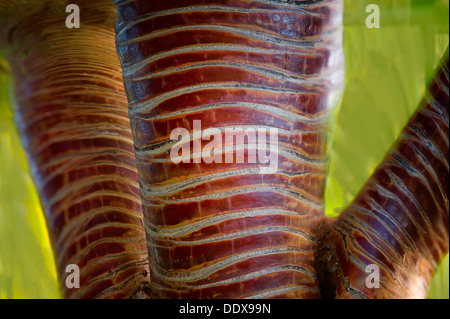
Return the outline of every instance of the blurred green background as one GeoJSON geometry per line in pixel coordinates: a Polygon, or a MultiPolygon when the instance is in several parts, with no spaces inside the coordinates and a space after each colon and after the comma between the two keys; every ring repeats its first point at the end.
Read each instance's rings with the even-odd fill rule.
{"type": "MultiPolygon", "coordinates": [[[[449,0],[349,0],[345,2],[344,34],[346,65],[346,87],[340,106],[336,111],[332,133],[330,172],[327,186],[326,201],[327,215],[336,216],[352,199],[383,158],[419,104],[433,73],[435,67],[449,43],[449,0]],[[380,7],[380,29],[368,29],[365,25],[366,17],[370,14],[365,12],[366,5],[373,3],[380,7]]],[[[449,260],[448,255],[435,275],[428,298],[449,298],[449,260]]]]}
{"type": "MultiPolygon", "coordinates": [[[[341,104],[336,110],[333,124],[331,149],[330,174],[327,185],[326,210],[328,215],[335,216],[349,203],[381,160],[421,100],[436,64],[448,45],[449,27],[449,0],[345,0],[345,21],[346,87],[341,104]],[[368,15],[365,11],[366,6],[373,3],[379,5],[381,17],[381,28],[369,30],[364,23],[368,15]]],[[[15,125],[10,97],[11,83],[7,65],[0,55],[0,298],[60,298],[55,267],[43,216],[15,125]]],[[[449,260],[448,255],[435,274],[429,293],[429,298],[449,298],[449,260]]]]}

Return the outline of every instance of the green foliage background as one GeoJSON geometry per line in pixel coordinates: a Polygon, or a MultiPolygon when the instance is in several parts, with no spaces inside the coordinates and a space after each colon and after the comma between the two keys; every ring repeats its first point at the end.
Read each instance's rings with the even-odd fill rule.
{"type": "MultiPolygon", "coordinates": [[[[326,199],[326,210],[328,215],[335,216],[348,204],[381,160],[419,103],[438,60],[448,45],[449,27],[449,0],[345,0],[345,21],[346,87],[341,104],[336,110],[333,124],[330,163],[330,176],[328,180],[326,199]],[[380,7],[381,29],[368,29],[364,23],[369,13],[365,13],[366,6],[373,3],[380,7]]],[[[6,63],[0,59],[0,298],[60,298],[53,258],[44,219],[15,125],[9,91],[11,85],[6,63]]],[[[449,298],[449,261],[448,256],[435,274],[428,298],[449,298]]]]}
{"type": "MultiPolygon", "coordinates": [[[[383,158],[419,104],[433,73],[435,67],[449,43],[449,0],[347,0],[345,4],[345,28],[344,32],[346,67],[346,87],[340,107],[336,111],[332,136],[330,171],[326,196],[327,215],[335,216],[348,204],[383,158]],[[368,29],[364,24],[369,13],[365,13],[366,6],[372,3],[379,5],[381,20],[379,29],[368,29]]],[[[428,298],[449,298],[449,260],[447,256],[434,278],[428,298]]]]}
{"type": "Polygon", "coordinates": [[[28,169],[27,163],[15,125],[12,110],[8,98],[8,86],[10,79],[6,71],[6,63],[0,60],[0,298],[59,298],[60,295],[56,279],[56,272],[44,218],[40,206],[39,199],[28,169]]]}

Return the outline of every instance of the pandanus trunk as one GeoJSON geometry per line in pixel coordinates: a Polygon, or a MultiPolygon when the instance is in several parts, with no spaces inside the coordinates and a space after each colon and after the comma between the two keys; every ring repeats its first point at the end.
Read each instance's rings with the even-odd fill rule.
{"type": "Polygon", "coordinates": [[[81,29],[68,29],[65,24],[67,1],[9,1],[0,3],[2,25],[0,46],[9,46],[7,57],[13,72],[17,105],[17,121],[39,193],[53,246],[62,290],[65,297],[80,298],[122,298],[135,296],[147,280],[148,271],[145,238],[133,146],[127,111],[128,106],[122,83],[121,70],[114,43],[114,4],[109,1],[97,1],[90,5],[88,1],[78,1],[83,16],[81,29]],[[67,289],[65,282],[66,268],[70,263],[80,267],[80,289],[67,289]]]}
{"type": "Polygon", "coordinates": [[[299,1],[295,2],[230,0],[224,1],[182,0],[178,1],[157,0],[118,1],[117,48],[122,63],[124,82],[129,101],[129,109],[141,189],[152,282],[152,296],[166,298],[259,298],[263,297],[316,298],[320,296],[315,268],[316,229],[323,216],[324,185],[327,173],[326,157],[328,118],[341,92],[343,79],[342,34],[342,1],[299,1]],[[227,128],[233,128],[241,138],[245,128],[278,129],[278,171],[268,174],[260,169],[262,164],[248,161],[252,146],[245,148],[244,163],[224,163],[225,154],[243,148],[236,140],[228,144],[224,136],[227,128]],[[195,120],[200,120],[202,129],[217,128],[222,149],[217,153],[223,162],[206,163],[199,153],[191,151],[189,163],[173,163],[170,154],[175,141],[170,139],[173,129],[184,128],[190,132],[189,143],[208,144],[193,131],[195,120]]]}

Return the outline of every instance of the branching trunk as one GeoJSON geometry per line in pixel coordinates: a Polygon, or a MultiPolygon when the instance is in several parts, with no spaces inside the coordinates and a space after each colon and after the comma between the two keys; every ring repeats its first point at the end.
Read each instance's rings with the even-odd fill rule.
{"type": "Polygon", "coordinates": [[[324,297],[353,298],[425,298],[431,277],[436,266],[449,251],[449,205],[448,200],[449,178],[449,138],[449,54],[448,49],[438,68],[424,100],[385,159],[349,207],[344,211],[340,217],[324,227],[323,233],[319,239],[318,260],[318,267],[321,278],[321,286],[324,297]],[[367,288],[366,281],[368,274],[365,269],[369,265],[376,265],[380,270],[380,288],[367,288]]]}
{"type": "Polygon", "coordinates": [[[81,29],[66,29],[66,0],[0,1],[0,49],[6,47],[15,82],[18,125],[44,209],[65,297],[74,298],[375,298],[424,297],[435,266],[448,251],[448,133],[449,127],[448,51],[442,61],[425,99],[388,155],[353,202],[336,220],[324,216],[324,192],[327,173],[327,139],[329,118],[343,88],[342,0],[319,1],[261,0],[116,0],[117,18],[112,1],[77,1],[83,17],[81,29]],[[81,289],[65,289],[65,269],[71,263],[81,268],[81,289]],[[380,269],[380,288],[367,288],[367,265],[380,269]],[[173,158],[174,148],[189,149],[187,156],[177,161],[173,158]],[[214,140],[216,154],[201,152],[214,140]],[[188,132],[177,141],[172,134],[181,128],[188,132]],[[206,128],[215,133],[204,138],[206,128]],[[235,139],[226,139],[231,128],[235,139]],[[277,132],[275,141],[266,132],[277,132]],[[276,155],[276,164],[266,155],[276,155]]]}

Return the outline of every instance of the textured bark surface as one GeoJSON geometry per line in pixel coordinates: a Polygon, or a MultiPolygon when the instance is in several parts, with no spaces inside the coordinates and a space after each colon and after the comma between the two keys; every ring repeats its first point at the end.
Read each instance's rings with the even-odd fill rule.
{"type": "Polygon", "coordinates": [[[114,43],[114,4],[109,1],[96,1],[94,5],[86,1],[78,1],[82,15],[82,27],[78,29],[66,29],[66,1],[0,1],[2,16],[2,29],[0,42],[3,47],[9,46],[8,60],[13,71],[18,124],[44,210],[53,247],[63,295],[68,298],[125,298],[134,296],[135,292],[141,289],[148,277],[147,255],[132,137],[127,112],[128,106],[122,82],[121,70],[114,43]],[[80,289],[65,289],[65,267],[73,263],[80,267],[80,289]]]}
{"type": "MultiPolygon", "coordinates": [[[[153,296],[163,298],[319,298],[320,293],[314,264],[316,229],[323,216],[324,183],[327,175],[326,152],[327,119],[342,89],[343,77],[342,34],[342,1],[305,1],[183,0],[177,1],[154,0],[150,1],[118,1],[117,48],[123,67],[125,88],[129,99],[130,116],[142,193],[145,226],[147,234],[153,296]],[[260,163],[194,163],[199,154],[191,154],[191,163],[173,164],[169,154],[174,142],[170,137],[172,130],[181,127],[193,133],[193,120],[201,120],[202,129],[247,127],[279,129],[278,171],[274,174],[259,174],[260,163]]],[[[234,151],[223,148],[222,153],[234,151]]],[[[191,134],[190,141],[198,138],[191,134]]]]}
{"type": "Polygon", "coordinates": [[[420,106],[385,159],[352,203],[339,218],[330,222],[330,226],[325,226],[319,239],[318,260],[318,269],[321,279],[321,286],[324,298],[425,298],[433,271],[449,251],[449,205],[448,201],[449,181],[449,53],[447,48],[427,93],[420,106]],[[380,289],[366,287],[366,266],[373,264],[380,268],[380,289]]]}
{"type": "Polygon", "coordinates": [[[65,0],[0,1],[0,50],[5,47],[14,77],[18,124],[47,220],[64,296],[71,298],[237,298],[424,298],[435,266],[448,251],[448,198],[449,64],[447,51],[423,102],[388,155],[353,202],[339,218],[331,220],[324,216],[323,206],[327,164],[328,119],[343,87],[342,1],[238,0],[116,0],[118,19],[114,35],[115,14],[113,1],[77,1],[83,17],[81,30],[65,28],[65,0]],[[198,153],[190,153],[190,163],[173,163],[169,153],[177,141],[169,137],[176,127],[189,130],[189,144],[209,144],[194,132],[193,120],[201,120],[201,129],[218,128],[223,146],[220,156],[244,149],[244,163],[206,163],[198,153]],[[232,127],[243,138],[245,128],[278,129],[278,171],[272,174],[260,171],[264,164],[248,162],[251,148],[236,140],[228,145],[223,133],[232,127]],[[75,263],[81,268],[81,289],[65,289],[65,267],[75,263]],[[380,267],[381,289],[367,288],[367,264],[380,267]]]}

